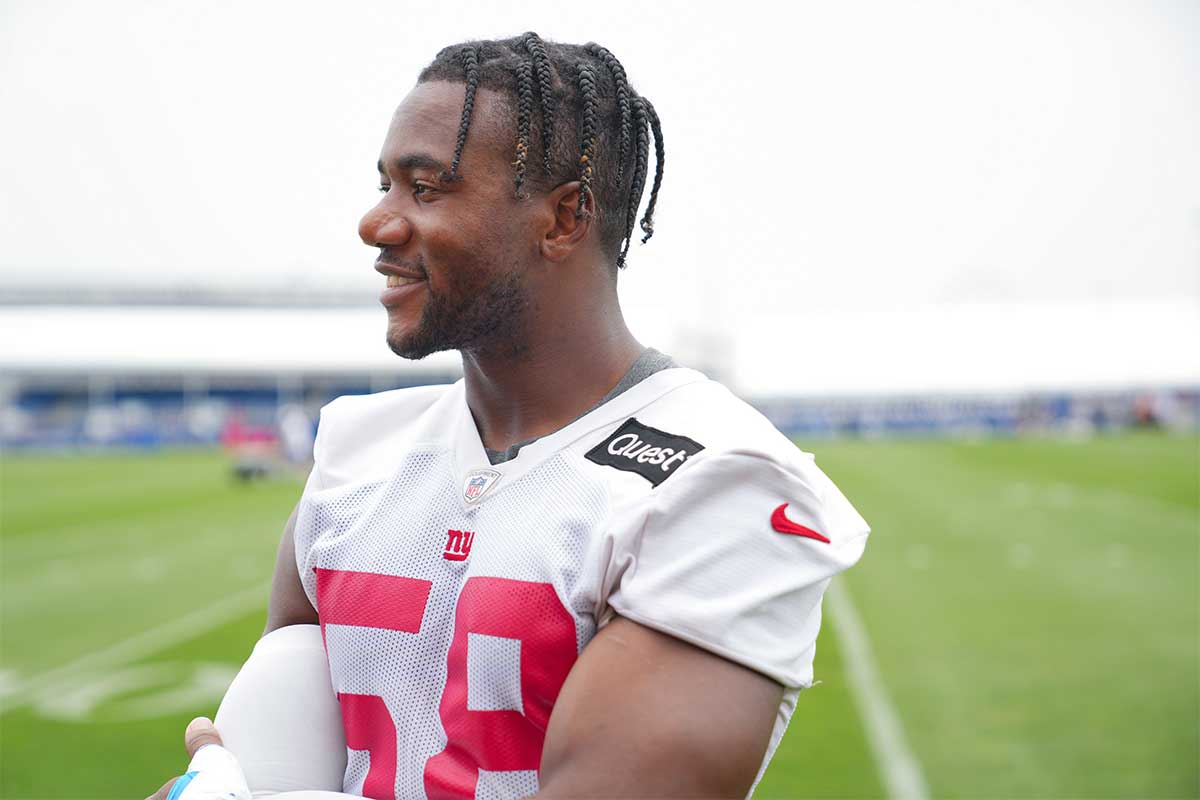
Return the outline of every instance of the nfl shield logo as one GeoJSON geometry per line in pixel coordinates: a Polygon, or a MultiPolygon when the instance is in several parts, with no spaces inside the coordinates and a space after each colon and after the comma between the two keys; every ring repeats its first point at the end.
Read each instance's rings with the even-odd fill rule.
{"type": "Polygon", "coordinates": [[[466,477],[463,493],[464,498],[467,503],[474,503],[479,501],[491,487],[495,485],[501,474],[495,470],[483,469],[470,472],[466,477]]]}

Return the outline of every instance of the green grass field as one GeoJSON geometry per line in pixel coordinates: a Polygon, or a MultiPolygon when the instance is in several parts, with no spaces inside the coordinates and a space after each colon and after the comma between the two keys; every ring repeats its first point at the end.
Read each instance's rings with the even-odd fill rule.
{"type": "MultiPolygon", "coordinates": [[[[1082,440],[805,442],[875,530],[863,562],[841,579],[865,625],[879,674],[934,798],[1200,797],[1200,471],[1197,438],[1141,434],[1082,440]]],[[[280,528],[301,487],[299,478],[239,487],[217,453],[174,452],[144,455],[5,456],[0,468],[0,798],[141,798],[183,767],[181,729],[197,713],[212,713],[224,687],[262,629],[268,577],[280,528]]],[[[836,614],[827,613],[817,659],[818,685],[805,694],[757,797],[881,797],[885,783],[845,673],[836,614]]]]}

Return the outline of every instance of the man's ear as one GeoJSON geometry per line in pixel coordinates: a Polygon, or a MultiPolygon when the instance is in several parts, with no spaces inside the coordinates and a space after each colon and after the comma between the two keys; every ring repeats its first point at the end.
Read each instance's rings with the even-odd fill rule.
{"type": "Polygon", "coordinates": [[[550,191],[544,199],[549,212],[547,225],[539,244],[542,256],[552,262],[563,262],[582,245],[588,236],[593,218],[592,213],[594,199],[591,191],[587,190],[583,214],[577,216],[577,212],[582,184],[578,181],[572,181],[563,184],[550,191]]]}

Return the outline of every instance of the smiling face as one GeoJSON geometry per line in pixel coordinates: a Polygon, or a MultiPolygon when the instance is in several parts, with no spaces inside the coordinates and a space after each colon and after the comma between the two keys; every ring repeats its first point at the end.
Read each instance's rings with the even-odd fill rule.
{"type": "Polygon", "coordinates": [[[529,208],[515,199],[507,144],[502,133],[507,123],[506,107],[495,92],[480,89],[476,97],[471,127],[458,172],[463,180],[444,181],[441,176],[448,170],[462,111],[464,85],[438,81],[418,84],[395,111],[379,160],[381,201],[360,220],[359,233],[365,244],[380,248],[375,267],[388,281],[380,299],[388,314],[387,344],[401,357],[417,359],[442,350],[490,351],[516,348],[531,300],[526,268],[538,258],[538,239],[529,208]]]}

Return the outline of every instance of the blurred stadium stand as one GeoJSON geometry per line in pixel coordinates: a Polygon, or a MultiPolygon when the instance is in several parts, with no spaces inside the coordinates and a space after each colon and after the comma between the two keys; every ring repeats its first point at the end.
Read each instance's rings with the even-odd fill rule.
{"type": "MultiPolygon", "coordinates": [[[[0,293],[0,447],[66,448],[108,446],[216,445],[232,426],[249,433],[276,430],[285,408],[301,408],[314,421],[319,407],[336,396],[458,380],[461,370],[456,353],[441,353],[416,363],[395,358],[383,343],[383,311],[358,295],[305,294],[292,291],[168,291],[155,289],[72,291],[30,287],[0,293]]],[[[749,398],[786,434],[811,438],[838,436],[998,436],[1044,432],[1082,434],[1141,425],[1195,430],[1200,419],[1200,387],[1167,385],[1049,391],[832,394],[749,398]]],[[[698,364],[695,354],[674,353],[686,363],[698,364]]]]}

